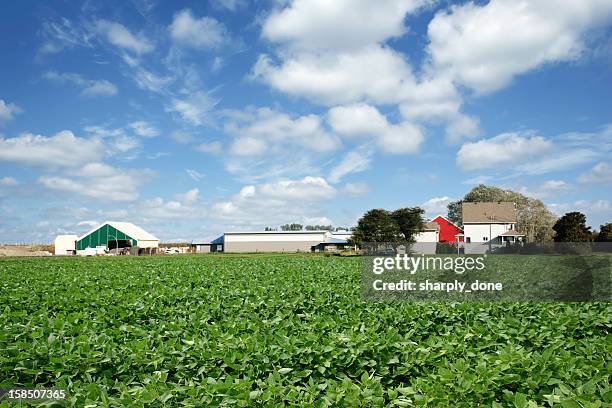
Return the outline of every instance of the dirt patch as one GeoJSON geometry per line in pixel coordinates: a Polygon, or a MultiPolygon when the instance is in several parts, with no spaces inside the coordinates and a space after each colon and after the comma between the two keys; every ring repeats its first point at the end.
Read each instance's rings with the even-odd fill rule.
{"type": "Polygon", "coordinates": [[[23,245],[0,245],[0,257],[17,257],[40,256],[51,256],[52,254],[50,251],[40,250],[39,246],[23,245]]]}

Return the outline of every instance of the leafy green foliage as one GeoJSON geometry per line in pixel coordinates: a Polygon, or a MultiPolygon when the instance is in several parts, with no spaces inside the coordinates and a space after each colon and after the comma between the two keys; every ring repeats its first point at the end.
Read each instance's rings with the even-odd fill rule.
{"type": "Polygon", "coordinates": [[[557,404],[562,407],[602,407],[612,402],[610,382],[612,345],[610,338],[612,308],[607,303],[512,303],[494,304],[365,302],[360,293],[360,258],[325,257],[298,255],[197,255],[174,257],[0,259],[0,387],[46,386],[69,389],[71,406],[156,406],[302,406],[543,407],[557,404]]]}
{"type": "Polygon", "coordinates": [[[451,202],[448,206],[448,219],[459,226],[462,222],[462,217],[461,202],[493,202],[497,201],[512,202],[516,203],[517,213],[517,229],[526,234],[526,239],[530,242],[547,242],[552,241],[553,233],[552,227],[555,222],[556,218],[547,208],[541,200],[532,198],[511,190],[507,190],[492,186],[488,186],[481,184],[474,188],[464,196],[462,200],[451,202]]]}
{"type": "Polygon", "coordinates": [[[412,208],[401,208],[391,212],[383,209],[373,209],[366,212],[358,221],[358,223],[349,242],[352,244],[361,245],[364,243],[412,243],[416,234],[423,230],[424,224],[423,218],[424,210],[418,207],[412,208]]]}
{"type": "Polygon", "coordinates": [[[567,213],[558,220],[553,227],[553,229],[556,233],[554,239],[557,242],[588,242],[591,236],[590,232],[590,228],[586,226],[586,216],[579,212],[572,212],[567,213]]]}
{"type": "Polygon", "coordinates": [[[597,243],[598,242],[612,242],[612,223],[607,223],[605,224],[600,226],[600,230],[596,238],[597,243]]]}

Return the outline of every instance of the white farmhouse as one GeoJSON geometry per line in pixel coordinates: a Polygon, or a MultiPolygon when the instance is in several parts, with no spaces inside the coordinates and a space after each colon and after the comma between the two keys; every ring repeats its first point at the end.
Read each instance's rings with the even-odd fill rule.
{"type": "Polygon", "coordinates": [[[470,244],[484,243],[497,246],[521,241],[525,235],[516,231],[517,218],[515,204],[511,202],[462,202],[463,232],[465,243],[470,244]]]}

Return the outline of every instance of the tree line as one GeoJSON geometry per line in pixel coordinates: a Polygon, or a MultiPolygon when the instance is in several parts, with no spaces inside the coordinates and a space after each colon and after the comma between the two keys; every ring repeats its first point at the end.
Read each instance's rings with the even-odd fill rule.
{"type": "MultiPolygon", "coordinates": [[[[463,202],[512,202],[516,204],[517,218],[517,230],[526,235],[526,242],[585,242],[589,241],[606,242],[612,242],[612,222],[601,225],[599,232],[592,232],[590,227],[586,226],[586,216],[579,212],[570,212],[560,217],[555,216],[541,200],[529,197],[511,190],[481,184],[470,191],[461,199],[450,203],[447,208],[448,212],[447,218],[457,225],[462,225],[462,215],[461,210],[463,202]]],[[[368,211],[359,219],[350,242],[357,245],[370,242],[413,243],[416,235],[423,230],[425,222],[423,216],[424,210],[418,207],[408,207],[390,211],[383,209],[372,209],[368,211]]]]}

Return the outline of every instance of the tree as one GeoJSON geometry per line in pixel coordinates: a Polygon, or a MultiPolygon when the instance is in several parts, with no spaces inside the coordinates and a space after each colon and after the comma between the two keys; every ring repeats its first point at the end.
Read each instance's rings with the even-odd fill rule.
{"type": "Polygon", "coordinates": [[[389,211],[382,209],[373,209],[368,211],[360,218],[352,236],[349,241],[351,244],[360,246],[366,243],[390,242],[394,243],[401,240],[401,232],[397,223],[389,211]]]}
{"type": "Polygon", "coordinates": [[[303,226],[301,224],[293,223],[291,224],[286,224],[281,226],[281,230],[284,231],[298,231],[302,230],[303,226]]]}
{"type": "Polygon", "coordinates": [[[607,223],[605,224],[600,226],[600,230],[598,235],[597,236],[596,241],[599,242],[612,242],[612,223],[607,223]]]}
{"type": "Polygon", "coordinates": [[[359,220],[357,225],[353,230],[353,234],[349,242],[352,244],[361,246],[365,243],[381,243],[404,244],[413,243],[415,235],[423,230],[424,224],[422,216],[424,212],[421,208],[415,207],[413,208],[402,208],[391,212],[383,209],[372,209],[365,213],[359,220]]]}
{"type": "Polygon", "coordinates": [[[409,208],[407,207],[398,209],[392,212],[391,215],[397,224],[405,242],[409,243],[413,243],[416,235],[424,229],[424,223],[423,218],[424,210],[418,207],[409,208]]]}
{"type": "Polygon", "coordinates": [[[586,216],[579,212],[570,212],[561,217],[554,225],[553,229],[556,233],[554,237],[554,242],[585,242],[589,241],[590,235],[590,227],[586,227],[586,216]]]}
{"type": "Polygon", "coordinates": [[[307,225],[303,228],[306,230],[311,231],[319,230],[317,231],[331,231],[334,229],[332,225],[307,225]]]}
{"type": "Polygon", "coordinates": [[[466,194],[462,200],[451,202],[448,206],[448,219],[458,225],[462,223],[462,217],[461,206],[462,202],[494,202],[498,201],[507,202],[515,202],[517,210],[517,230],[525,234],[528,241],[533,242],[542,242],[551,241],[554,233],[552,227],[555,223],[556,217],[549,211],[541,200],[527,197],[522,194],[510,190],[506,190],[492,186],[488,186],[481,184],[466,194]]]}

